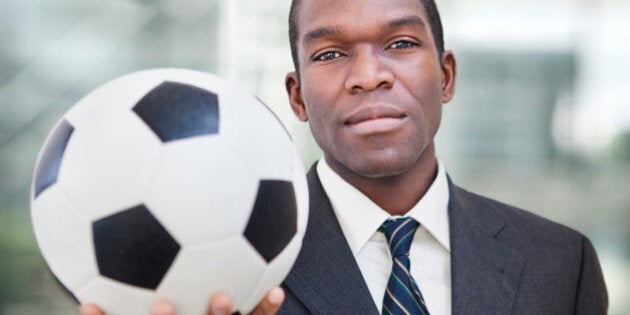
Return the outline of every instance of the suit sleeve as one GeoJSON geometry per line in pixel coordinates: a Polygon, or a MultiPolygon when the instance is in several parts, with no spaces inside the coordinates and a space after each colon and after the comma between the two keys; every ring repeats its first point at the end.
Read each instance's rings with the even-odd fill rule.
{"type": "Polygon", "coordinates": [[[580,277],[577,292],[575,310],[574,314],[607,314],[608,306],[608,296],[602,272],[596,252],[591,242],[585,237],[583,237],[582,244],[582,257],[580,277]]]}

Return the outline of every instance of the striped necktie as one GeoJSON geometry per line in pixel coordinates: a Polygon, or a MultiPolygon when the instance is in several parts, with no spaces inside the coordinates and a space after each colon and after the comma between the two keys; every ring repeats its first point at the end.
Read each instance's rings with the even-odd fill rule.
{"type": "Polygon", "coordinates": [[[410,269],[409,250],[416,230],[420,224],[411,218],[400,218],[393,220],[389,220],[384,223],[381,228],[385,235],[390,249],[393,260],[392,272],[388,281],[383,303],[382,314],[420,314],[429,315],[428,311],[421,293],[416,283],[410,273],[410,269]]]}

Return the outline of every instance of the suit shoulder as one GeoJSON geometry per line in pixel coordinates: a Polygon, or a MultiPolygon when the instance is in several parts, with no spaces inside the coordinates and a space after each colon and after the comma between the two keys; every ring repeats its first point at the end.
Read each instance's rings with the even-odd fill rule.
{"type": "Polygon", "coordinates": [[[487,241],[491,239],[511,249],[514,259],[522,262],[522,268],[519,277],[519,293],[516,298],[513,310],[529,309],[528,313],[539,314],[569,314],[579,310],[586,314],[605,314],[608,303],[607,293],[598,258],[591,242],[582,234],[570,228],[527,211],[498,201],[469,192],[453,185],[451,191],[452,208],[460,208],[451,214],[466,217],[454,220],[450,218],[451,222],[456,221],[478,226],[481,229],[467,228],[471,230],[483,230],[489,238],[481,238],[487,241]]]}
{"type": "Polygon", "coordinates": [[[541,242],[548,245],[555,243],[560,246],[570,243],[577,245],[585,241],[585,236],[579,232],[562,224],[553,221],[528,211],[496,200],[473,193],[454,185],[453,193],[455,198],[459,198],[463,202],[472,206],[468,208],[474,212],[470,217],[481,224],[495,220],[499,220],[505,223],[502,229],[507,229],[513,231],[522,241],[529,240],[530,242],[537,243],[541,242]]]}

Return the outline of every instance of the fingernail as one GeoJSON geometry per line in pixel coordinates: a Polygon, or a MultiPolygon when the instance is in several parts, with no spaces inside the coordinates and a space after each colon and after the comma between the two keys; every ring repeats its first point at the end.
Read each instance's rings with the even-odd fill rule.
{"type": "Polygon", "coordinates": [[[268,299],[269,302],[274,305],[277,305],[281,303],[283,298],[283,292],[278,288],[273,288],[269,294],[268,299]]]}
{"type": "Polygon", "coordinates": [[[212,307],[212,314],[217,315],[227,315],[228,313],[223,308],[219,307],[212,307]]]}
{"type": "Polygon", "coordinates": [[[79,314],[85,314],[92,315],[99,314],[103,314],[100,310],[99,308],[92,304],[83,304],[85,305],[81,305],[79,309],[79,314]]]}
{"type": "Polygon", "coordinates": [[[168,315],[176,313],[174,308],[169,302],[165,301],[161,300],[163,301],[159,301],[152,307],[151,312],[152,315],[168,315]]]}

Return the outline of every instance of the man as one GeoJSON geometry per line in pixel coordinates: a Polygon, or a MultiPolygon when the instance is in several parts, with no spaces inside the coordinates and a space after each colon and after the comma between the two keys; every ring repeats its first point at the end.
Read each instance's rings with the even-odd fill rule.
{"type": "MultiPolygon", "coordinates": [[[[442,106],[454,97],[456,77],[456,62],[452,52],[444,50],[439,14],[433,0],[294,0],[291,8],[290,27],[291,45],[296,71],[286,75],[286,86],[293,111],[301,121],[308,121],[314,136],[325,155],[308,173],[311,204],[308,226],[302,250],[295,265],[280,289],[272,289],[254,312],[275,313],[281,305],[280,313],[365,314],[387,313],[438,314],[606,314],[607,294],[597,258],[590,241],[576,232],[523,211],[467,192],[451,183],[435,154],[434,137],[440,124],[442,106]],[[395,239],[401,229],[408,229],[407,237],[395,239]],[[398,252],[400,243],[409,249],[398,252]]],[[[211,299],[209,314],[230,313],[230,300],[219,293],[211,299]]],[[[173,314],[173,306],[164,302],[154,307],[154,314],[173,314]]],[[[85,306],[82,313],[87,315],[93,306],[85,306]]]]}

